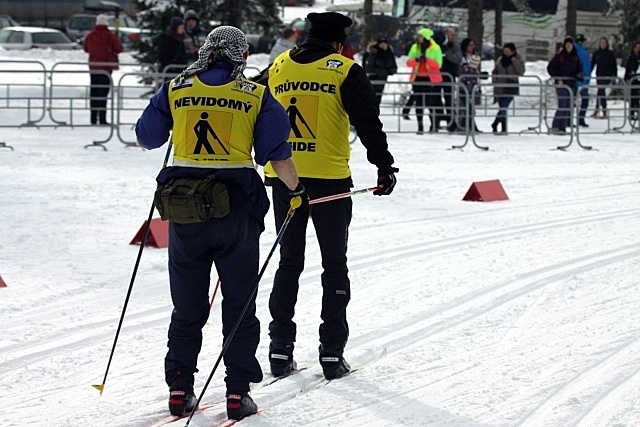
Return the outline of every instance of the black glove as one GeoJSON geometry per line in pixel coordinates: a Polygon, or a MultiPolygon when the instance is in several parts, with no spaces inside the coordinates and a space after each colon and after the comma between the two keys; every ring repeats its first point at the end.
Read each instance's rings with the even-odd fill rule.
{"type": "Polygon", "coordinates": [[[419,63],[423,63],[426,62],[426,58],[425,55],[422,55],[418,57],[417,60],[419,63]]]}
{"type": "Polygon", "coordinates": [[[378,178],[377,182],[379,189],[374,191],[373,194],[381,196],[391,194],[395,186],[397,181],[395,175],[395,173],[399,172],[399,168],[389,167],[382,169],[378,169],[378,178]]]}
{"type": "Polygon", "coordinates": [[[305,187],[300,181],[295,190],[288,191],[290,207],[294,208],[296,210],[300,210],[307,209],[309,204],[309,197],[305,187]]]}

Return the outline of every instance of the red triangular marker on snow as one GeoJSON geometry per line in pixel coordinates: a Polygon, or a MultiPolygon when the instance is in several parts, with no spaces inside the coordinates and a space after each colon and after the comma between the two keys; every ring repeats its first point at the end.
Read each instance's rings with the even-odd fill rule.
{"type": "Polygon", "coordinates": [[[6,283],[4,281],[0,275],[0,287],[7,287],[6,283]]]}
{"type": "MultiPolygon", "coordinates": [[[[168,247],[168,221],[164,221],[160,218],[156,218],[151,220],[150,226],[145,246],[151,246],[159,248],[164,248],[168,247]]],[[[147,222],[146,219],[145,221],[136,234],[130,244],[141,244],[147,222]]]]}
{"type": "Polygon", "coordinates": [[[503,200],[509,200],[509,199],[499,180],[491,180],[489,181],[473,182],[471,186],[463,198],[462,201],[483,201],[485,202],[503,200]]]}

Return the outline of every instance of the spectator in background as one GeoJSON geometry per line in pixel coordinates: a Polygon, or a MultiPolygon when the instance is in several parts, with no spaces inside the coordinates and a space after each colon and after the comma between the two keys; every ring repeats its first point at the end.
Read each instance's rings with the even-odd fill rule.
{"type": "Polygon", "coordinates": [[[455,131],[457,125],[454,119],[454,100],[452,90],[458,75],[460,63],[462,59],[462,51],[460,46],[456,41],[456,33],[454,28],[450,27],[444,30],[445,40],[442,46],[443,60],[441,71],[443,75],[443,82],[442,89],[446,114],[449,125],[448,130],[455,131]]]}
{"type": "Polygon", "coordinates": [[[478,78],[480,74],[481,56],[474,54],[467,58],[463,57],[460,66],[460,83],[465,86],[467,90],[460,90],[458,99],[459,107],[458,123],[456,131],[460,133],[469,133],[472,131],[478,131],[474,118],[475,114],[474,100],[476,91],[474,89],[478,82],[478,78]]]}
{"type": "Polygon", "coordinates": [[[617,76],[617,64],[614,52],[609,47],[609,43],[607,37],[602,37],[599,41],[599,48],[594,52],[591,60],[592,66],[596,70],[597,84],[598,86],[595,110],[591,117],[598,118],[599,109],[602,108],[602,118],[607,118],[606,87],[612,84],[617,76]]]}
{"type": "Polygon", "coordinates": [[[555,79],[555,88],[558,100],[558,107],[553,119],[551,133],[557,135],[566,135],[566,128],[570,125],[570,121],[572,109],[571,103],[572,97],[570,92],[575,95],[577,81],[583,79],[581,63],[574,45],[574,40],[570,37],[566,37],[561,48],[548,64],[547,69],[549,75],[555,79]]]}
{"type": "Polygon", "coordinates": [[[460,45],[462,54],[460,65],[464,62],[468,62],[471,57],[478,53],[475,47],[475,43],[471,38],[466,38],[461,41],[460,45]]]}
{"type": "Polygon", "coordinates": [[[290,28],[285,28],[282,35],[275,43],[270,52],[269,61],[271,64],[275,59],[275,58],[284,52],[289,50],[295,47],[298,37],[298,33],[294,29],[290,28]]]}
{"type": "Polygon", "coordinates": [[[591,63],[590,56],[585,46],[587,41],[586,37],[581,34],[577,34],[575,48],[579,57],[583,72],[583,79],[576,82],[581,102],[578,115],[579,121],[579,126],[588,127],[585,118],[589,102],[589,94],[588,89],[591,72],[591,63]]]}
{"type": "Polygon", "coordinates": [[[495,67],[492,73],[492,82],[499,85],[494,87],[494,101],[499,105],[499,110],[494,121],[491,126],[494,134],[498,134],[498,125],[501,126],[500,134],[507,134],[507,114],[508,108],[516,95],[519,95],[519,87],[517,86],[519,82],[518,76],[524,75],[525,69],[524,61],[517,52],[515,44],[511,43],[504,43],[502,50],[502,55],[496,62],[495,67]],[[509,84],[512,86],[500,86],[500,84],[509,84]]]}
{"type": "Polygon", "coordinates": [[[205,31],[201,28],[198,14],[194,10],[190,9],[185,12],[183,19],[185,24],[184,30],[185,32],[184,42],[186,53],[185,60],[186,58],[186,63],[190,64],[198,60],[198,52],[206,37],[205,31]]]}
{"type": "Polygon", "coordinates": [[[638,72],[639,72],[640,56],[640,41],[637,41],[632,44],[630,55],[625,66],[625,73],[624,78],[626,82],[630,82],[631,86],[630,116],[629,117],[631,121],[637,121],[640,113],[640,78],[638,72]]]}
{"type": "Polygon", "coordinates": [[[83,50],[89,54],[89,69],[96,72],[90,72],[90,104],[91,114],[90,121],[92,125],[108,125],[106,118],[106,111],[107,99],[111,84],[111,75],[112,71],[118,69],[118,54],[123,51],[123,46],[118,37],[108,29],[108,16],[103,14],[97,15],[94,28],[88,33],[83,42],[83,50]]]}
{"type": "MultiPolygon", "coordinates": [[[[166,30],[165,34],[161,36],[158,42],[158,50],[159,72],[166,73],[172,75],[178,75],[186,65],[187,61],[186,56],[186,50],[184,42],[185,30],[184,20],[180,17],[175,16],[170,19],[170,23],[166,30]],[[171,64],[177,64],[181,66],[175,67],[164,69],[171,64]]],[[[165,77],[165,81],[169,81],[172,77],[165,77]]]]}
{"type": "Polygon", "coordinates": [[[365,65],[365,70],[369,79],[371,80],[377,97],[378,105],[380,104],[387,78],[397,72],[397,67],[395,55],[386,37],[382,36],[377,39],[377,42],[370,45],[368,50],[368,54],[365,65]]]}
{"type": "Polygon", "coordinates": [[[406,64],[412,69],[410,79],[413,84],[413,92],[402,112],[404,118],[408,119],[410,105],[416,104],[416,115],[418,123],[418,134],[424,134],[423,119],[423,105],[427,105],[430,109],[431,124],[430,132],[437,132],[443,108],[440,89],[437,85],[442,82],[442,76],[440,70],[442,63],[442,52],[440,47],[432,38],[434,33],[431,29],[423,28],[417,34],[415,43],[411,46],[406,64]]]}
{"type": "MultiPolygon", "coordinates": [[[[481,62],[478,62],[477,66],[469,67],[468,65],[476,55],[481,60],[475,48],[475,42],[468,38],[464,38],[460,44],[462,53],[462,57],[459,68],[458,73],[460,77],[460,83],[464,85],[469,91],[468,93],[459,93],[458,106],[459,116],[466,116],[466,112],[461,110],[473,112],[476,94],[480,94],[479,90],[474,93],[473,89],[477,83],[478,77],[481,73],[481,62]],[[469,71],[470,77],[464,78],[465,71],[469,71]]],[[[463,133],[467,133],[464,117],[459,117],[457,128],[462,127],[462,129],[455,129],[463,133]]],[[[480,132],[473,120],[473,131],[480,132]]]]}
{"type": "Polygon", "coordinates": [[[348,37],[345,41],[345,44],[341,53],[344,56],[348,58],[353,60],[354,59],[355,51],[353,44],[348,37]]]}

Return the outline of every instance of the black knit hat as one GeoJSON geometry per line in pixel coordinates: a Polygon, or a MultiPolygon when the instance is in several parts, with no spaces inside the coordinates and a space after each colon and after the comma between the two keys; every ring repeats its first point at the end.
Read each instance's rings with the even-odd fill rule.
{"type": "Polygon", "coordinates": [[[311,25],[308,38],[313,38],[328,42],[337,42],[344,45],[347,37],[345,29],[352,25],[353,21],[348,17],[336,12],[326,12],[322,13],[310,13],[306,16],[311,25]]]}
{"type": "Polygon", "coordinates": [[[181,17],[175,16],[170,19],[170,23],[169,25],[172,29],[177,30],[177,29],[180,25],[184,25],[184,21],[181,17]]]}
{"type": "Polygon", "coordinates": [[[508,42],[509,43],[504,43],[503,48],[507,48],[511,50],[512,52],[516,53],[516,45],[514,43],[508,42]]]}

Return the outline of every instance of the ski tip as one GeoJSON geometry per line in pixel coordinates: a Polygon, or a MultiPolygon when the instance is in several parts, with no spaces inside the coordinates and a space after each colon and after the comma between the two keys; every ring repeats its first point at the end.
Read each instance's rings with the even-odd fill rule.
{"type": "Polygon", "coordinates": [[[104,387],[106,385],[102,384],[97,385],[95,384],[91,386],[95,388],[100,391],[100,396],[102,395],[104,388],[104,387]]]}

